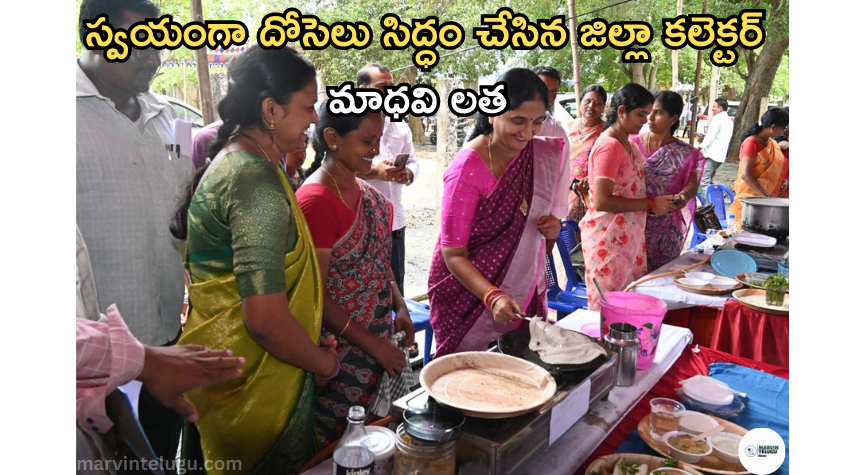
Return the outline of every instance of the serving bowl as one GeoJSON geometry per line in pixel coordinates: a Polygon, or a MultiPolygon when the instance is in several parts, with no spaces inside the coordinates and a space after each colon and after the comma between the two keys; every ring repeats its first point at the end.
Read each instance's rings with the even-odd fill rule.
{"type": "Polygon", "coordinates": [[[713,453],[712,446],[707,442],[709,450],[702,454],[692,454],[681,450],[673,446],[670,442],[670,438],[677,436],[684,436],[693,437],[693,434],[681,431],[672,431],[664,435],[662,440],[670,449],[672,456],[683,462],[694,464],[699,463],[702,458],[713,453]]]}
{"type": "Polygon", "coordinates": [[[743,436],[727,432],[721,432],[708,438],[709,444],[712,447],[714,455],[721,460],[729,463],[740,464],[739,452],[733,453],[726,452],[719,448],[715,444],[715,439],[721,437],[725,437],[738,440],[741,442],[743,436]]]}
{"type": "Polygon", "coordinates": [[[731,289],[739,285],[739,282],[734,279],[723,277],[720,277],[709,280],[709,283],[714,287],[719,290],[726,290],[731,289]]]}
{"type": "Polygon", "coordinates": [[[694,287],[703,287],[708,285],[709,281],[693,278],[681,278],[677,281],[684,285],[694,287]]]}

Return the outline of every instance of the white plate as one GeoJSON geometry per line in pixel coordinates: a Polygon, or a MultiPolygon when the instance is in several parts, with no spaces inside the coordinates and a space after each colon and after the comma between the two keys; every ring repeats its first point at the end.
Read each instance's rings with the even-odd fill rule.
{"type": "Polygon", "coordinates": [[[703,376],[696,376],[681,382],[683,391],[691,398],[703,403],[720,406],[728,405],[733,402],[734,396],[733,391],[724,383],[709,377],[703,376]]]}
{"type": "Polygon", "coordinates": [[[682,278],[678,279],[679,284],[680,283],[687,286],[700,288],[706,286],[709,282],[704,280],[692,278],[682,278]]]}
{"type": "Polygon", "coordinates": [[[770,248],[776,245],[777,239],[769,236],[753,233],[734,233],[732,236],[733,241],[736,243],[757,247],[761,247],[770,248]]]}
{"type": "Polygon", "coordinates": [[[709,416],[696,411],[686,411],[680,416],[679,423],[679,431],[691,433],[695,435],[699,435],[706,431],[719,425],[719,423],[709,416]],[[697,418],[705,422],[708,428],[696,427],[690,427],[683,423],[684,417],[690,417],[697,418]]]}

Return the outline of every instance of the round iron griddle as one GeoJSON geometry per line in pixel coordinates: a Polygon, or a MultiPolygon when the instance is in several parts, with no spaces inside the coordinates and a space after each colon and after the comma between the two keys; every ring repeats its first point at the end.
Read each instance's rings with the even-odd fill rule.
{"type": "Polygon", "coordinates": [[[552,365],[544,362],[537,353],[529,348],[531,337],[529,327],[522,327],[499,336],[498,348],[501,353],[527,360],[545,369],[554,377],[581,378],[587,377],[609,359],[609,353],[601,342],[600,344],[607,354],[599,356],[593,360],[583,364],[565,365],[552,365]]]}

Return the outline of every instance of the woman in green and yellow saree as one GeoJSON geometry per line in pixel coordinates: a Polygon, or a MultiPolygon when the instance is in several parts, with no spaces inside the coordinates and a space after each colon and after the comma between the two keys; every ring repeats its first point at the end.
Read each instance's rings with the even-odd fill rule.
{"type": "Polygon", "coordinates": [[[314,105],[317,99],[314,67],[293,49],[264,50],[255,45],[234,59],[229,91],[218,107],[223,123],[211,148],[212,162],[197,174],[187,213],[182,206],[173,230],[178,238],[187,238],[186,267],[190,277],[189,293],[191,312],[180,341],[229,349],[246,360],[242,377],[230,382],[191,391],[185,395],[199,411],[198,429],[208,474],[237,473],[297,473],[314,454],[313,390],[340,372],[334,341],[323,341],[324,348],[319,347],[322,312],[322,280],[309,230],[284,172],[277,167],[281,156],[304,147],[305,131],[318,120],[314,105]]]}

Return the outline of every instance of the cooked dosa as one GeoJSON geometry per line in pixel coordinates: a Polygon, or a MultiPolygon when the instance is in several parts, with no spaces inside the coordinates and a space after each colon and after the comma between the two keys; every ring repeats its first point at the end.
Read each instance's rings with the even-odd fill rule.
{"type": "Polygon", "coordinates": [[[602,355],[606,354],[604,349],[590,338],[578,332],[562,329],[544,321],[539,317],[533,317],[530,326],[531,338],[529,344],[529,348],[537,353],[544,363],[557,365],[566,364],[574,365],[587,363],[602,355]]]}

